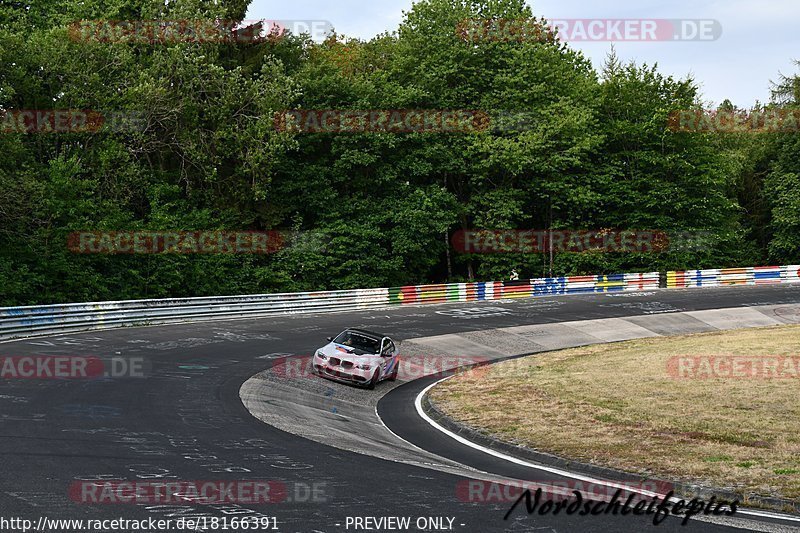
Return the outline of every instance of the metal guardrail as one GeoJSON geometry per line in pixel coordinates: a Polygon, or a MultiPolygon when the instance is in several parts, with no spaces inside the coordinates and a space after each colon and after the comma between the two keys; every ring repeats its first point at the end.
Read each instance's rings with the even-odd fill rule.
{"type": "Polygon", "coordinates": [[[714,287],[732,285],[766,285],[800,281],[798,274],[800,266],[796,265],[786,266],[744,267],[739,268],[674,271],[667,272],[667,288],[673,288],[714,287]]]}
{"type": "Polygon", "coordinates": [[[322,313],[407,305],[506,299],[561,294],[642,290],[657,288],[659,284],[659,272],[600,276],[576,276],[512,281],[460,283],[383,288],[217,297],[208,297],[80,303],[0,308],[0,341],[24,337],[123,327],[157,325],[224,319],[247,318],[306,313],[322,313]]]}
{"type": "MultiPolygon", "coordinates": [[[[0,340],[34,336],[123,327],[157,325],[223,319],[250,318],[303,313],[323,313],[408,305],[491,300],[582,293],[649,290],[659,287],[660,272],[589,276],[574,276],[513,281],[458,283],[383,288],[235,296],[99,302],[0,308],[0,340]]],[[[678,271],[666,272],[666,288],[711,287],[729,285],[755,285],[800,282],[800,265],[678,271]]]]}

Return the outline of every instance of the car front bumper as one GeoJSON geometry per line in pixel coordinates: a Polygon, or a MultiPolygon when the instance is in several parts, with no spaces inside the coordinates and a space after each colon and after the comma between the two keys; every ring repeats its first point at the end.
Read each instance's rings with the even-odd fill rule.
{"type": "Polygon", "coordinates": [[[321,376],[340,381],[357,384],[366,384],[371,380],[374,369],[367,370],[359,369],[354,366],[350,368],[344,368],[341,366],[331,366],[328,361],[319,358],[315,356],[313,364],[314,370],[321,376]]]}

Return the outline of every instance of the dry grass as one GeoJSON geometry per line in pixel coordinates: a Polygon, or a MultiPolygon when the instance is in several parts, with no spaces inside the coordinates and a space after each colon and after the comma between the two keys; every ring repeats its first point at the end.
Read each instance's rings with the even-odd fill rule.
{"type": "Polygon", "coordinates": [[[462,374],[433,388],[430,398],[448,415],[499,438],[574,459],[668,479],[689,481],[750,493],[800,499],[800,379],[733,378],[697,379],[674,379],[667,372],[669,357],[691,355],[800,356],[800,326],[788,326],[703,334],[669,338],[654,338],[565,350],[494,365],[487,370],[462,374]]]}

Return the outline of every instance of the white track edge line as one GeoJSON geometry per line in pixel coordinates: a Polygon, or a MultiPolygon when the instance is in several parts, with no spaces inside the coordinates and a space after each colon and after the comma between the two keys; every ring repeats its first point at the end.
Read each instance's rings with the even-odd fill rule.
{"type": "MultiPolygon", "coordinates": [[[[657,496],[663,499],[664,495],[645,490],[633,488],[628,486],[585,476],[556,468],[541,465],[537,465],[483,446],[468,440],[448,430],[429,417],[422,408],[422,399],[432,387],[454,376],[448,376],[429,385],[418,394],[415,399],[415,407],[419,416],[435,429],[455,440],[467,446],[500,459],[523,466],[590,483],[603,485],[621,489],[651,497],[657,496]]],[[[746,509],[737,509],[736,514],[740,514],[787,521],[800,522],[800,517],[746,509]]],[[[677,501],[678,497],[671,500],[677,501]]]]}

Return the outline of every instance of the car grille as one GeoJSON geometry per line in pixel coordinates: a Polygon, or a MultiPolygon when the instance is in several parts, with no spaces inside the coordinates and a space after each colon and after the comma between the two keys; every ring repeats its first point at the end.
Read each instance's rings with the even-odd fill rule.
{"type": "Polygon", "coordinates": [[[354,367],[354,363],[347,361],[342,361],[341,359],[334,357],[329,358],[330,366],[339,366],[344,369],[351,369],[354,367]]]}

